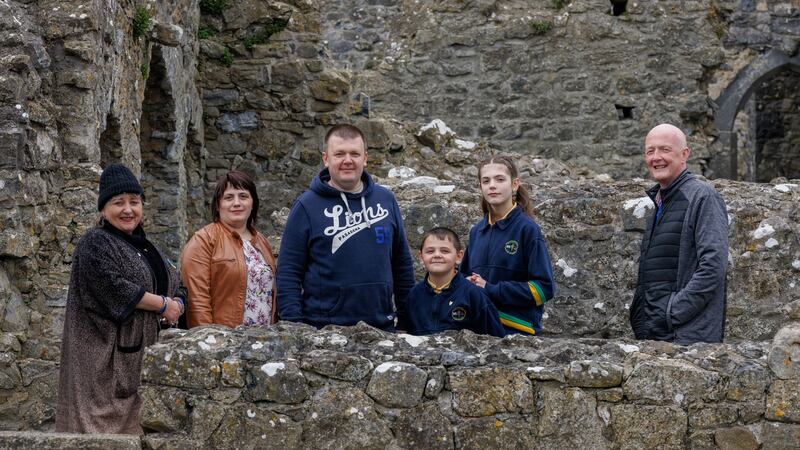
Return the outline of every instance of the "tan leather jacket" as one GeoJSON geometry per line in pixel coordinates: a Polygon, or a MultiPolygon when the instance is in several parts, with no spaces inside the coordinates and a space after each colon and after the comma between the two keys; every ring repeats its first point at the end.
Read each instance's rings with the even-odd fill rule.
{"type": "MultiPolygon", "coordinates": [[[[193,327],[209,324],[220,324],[232,327],[240,326],[243,321],[247,270],[242,241],[238,234],[219,222],[214,222],[197,231],[185,246],[181,256],[181,277],[189,295],[187,315],[188,327],[193,327]]],[[[276,275],[275,260],[271,249],[265,237],[255,230],[251,230],[254,236],[251,242],[260,253],[276,275]]],[[[275,322],[277,309],[276,296],[277,286],[273,284],[273,323],[275,322]]]]}

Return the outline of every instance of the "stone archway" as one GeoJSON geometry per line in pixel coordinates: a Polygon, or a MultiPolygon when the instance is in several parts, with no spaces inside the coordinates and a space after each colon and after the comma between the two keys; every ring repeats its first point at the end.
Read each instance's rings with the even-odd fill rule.
{"type": "Polygon", "coordinates": [[[142,179],[147,201],[145,219],[145,226],[148,231],[148,235],[156,244],[173,261],[177,261],[182,245],[185,241],[187,233],[185,204],[186,200],[186,180],[183,159],[185,140],[179,131],[179,118],[173,86],[174,81],[171,76],[165,53],[171,50],[160,45],[152,45],[148,75],[146,82],[140,122],[140,140],[142,179]]]}
{"type": "Polygon", "coordinates": [[[711,161],[710,166],[715,178],[736,178],[738,162],[737,145],[737,138],[734,127],[737,114],[751,95],[761,83],[780,71],[789,68],[800,71],[800,54],[791,56],[781,51],[773,49],[751,63],[737,75],[735,79],[716,100],[717,108],[715,116],[715,123],[717,131],[717,145],[721,147],[721,151],[711,161]]]}

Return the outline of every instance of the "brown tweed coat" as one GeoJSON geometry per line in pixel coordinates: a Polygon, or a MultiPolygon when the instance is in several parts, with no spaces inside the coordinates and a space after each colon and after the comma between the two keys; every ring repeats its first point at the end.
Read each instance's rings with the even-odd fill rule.
{"type": "MultiPolygon", "coordinates": [[[[67,302],[62,343],[56,423],[56,430],[61,432],[142,434],[139,418],[141,402],[137,392],[140,382],[140,372],[144,348],[156,342],[159,326],[157,313],[134,309],[145,292],[154,292],[154,277],[145,257],[135,248],[121,238],[101,229],[92,229],[81,238],[73,255],[71,277],[67,302]]],[[[169,274],[169,293],[177,292],[179,281],[176,271],[165,261],[169,274]]]]}

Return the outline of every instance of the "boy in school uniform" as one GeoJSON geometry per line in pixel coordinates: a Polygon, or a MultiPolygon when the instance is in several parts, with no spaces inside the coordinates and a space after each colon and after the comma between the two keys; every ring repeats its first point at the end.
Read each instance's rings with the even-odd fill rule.
{"type": "Polygon", "coordinates": [[[414,335],[426,335],[448,330],[468,329],[476,333],[489,334],[500,337],[505,335],[504,328],[500,322],[498,313],[485,291],[469,282],[456,268],[465,255],[456,232],[444,227],[430,229],[423,237],[419,256],[427,272],[423,280],[413,287],[408,296],[407,310],[409,327],[408,332],[414,335]]]}

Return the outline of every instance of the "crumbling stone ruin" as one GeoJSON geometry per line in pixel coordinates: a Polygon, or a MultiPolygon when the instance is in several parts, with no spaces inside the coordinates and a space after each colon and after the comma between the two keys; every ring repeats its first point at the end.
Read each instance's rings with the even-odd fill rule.
{"type": "MultiPolygon", "coordinates": [[[[793,0],[525,1],[511,0],[163,1],[0,0],[0,429],[52,431],[63,312],[72,251],[79,237],[94,223],[99,170],[113,160],[126,163],[143,179],[147,234],[175,260],[189,235],[208,221],[209,184],[233,167],[255,175],[262,203],[259,227],[277,246],[291,202],[318,171],[321,135],[329,124],[349,120],[365,129],[370,147],[368,171],[398,195],[412,248],[427,227],[449,225],[463,235],[479,216],[475,162],[493,151],[516,154],[551,252],[559,289],[544,318],[547,337],[498,341],[463,333],[429,339],[416,348],[407,339],[362,328],[314,331],[287,325],[274,330],[207,330],[168,334],[151,352],[142,393],[151,400],[142,421],[157,434],[103,443],[104,448],[176,448],[182,438],[198,446],[239,438],[256,447],[262,429],[270,443],[413,447],[545,446],[740,448],[790,448],[798,442],[797,377],[780,371],[770,355],[780,352],[791,369],[800,358],[798,351],[800,148],[800,4],[793,0]],[[674,347],[632,341],[627,322],[647,201],[640,145],[648,128],[666,120],[686,130],[692,150],[690,169],[711,179],[728,204],[731,234],[726,345],[674,347]],[[183,383],[155,379],[169,353],[185,358],[178,369],[211,379],[183,383]],[[418,390],[421,378],[438,383],[442,391],[394,395],[385,383],[418,390]],[[275,435],[246,412],[277,417],[275,435]],[[470,407],[464,393],[475,385],[490,384],[470,407]],[[314,422],[313,413],[340,417],[340,422],[314,422]],[[414,432],[419,417],[430,418],[432,427],[414,432]],[[274,379],[260,367],[284,364],[274,379]],[[582,372],[603,373],[600,385],[582,372]],[[366,417],[340,409],[345,402],[366,417]],[[227,374],[226,357],[239,364],[227,374]],[[167,399],[177,399],[173,410],[165,411],[167,399]],[[640,416],[659,426],[649,430],[640,416]]],[[[2,434],[0,441],[18,446],[60,438],[49,435],[2,434]]]]}

